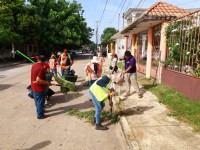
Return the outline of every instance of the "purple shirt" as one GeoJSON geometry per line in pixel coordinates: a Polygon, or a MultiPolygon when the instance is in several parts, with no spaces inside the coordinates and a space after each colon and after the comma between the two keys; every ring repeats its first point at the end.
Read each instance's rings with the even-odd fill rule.
{"type": "Polygon", "coordinates": [[[128,59],[125,58],[125,70],[126,70],[130,67],[128,66],[132,66],[132,68],[126,73],[135,73],[136,71],[136,61],[134,56],[132,56],[128,59]]]}

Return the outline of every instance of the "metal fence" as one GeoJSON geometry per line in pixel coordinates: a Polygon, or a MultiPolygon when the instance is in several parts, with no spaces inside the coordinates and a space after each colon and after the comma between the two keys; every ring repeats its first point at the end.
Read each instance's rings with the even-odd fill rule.
{"type": "Polygon", "coordinates": [[[173,70],[185,73],[189,75],[194,75],[200,77],[200,10],[199,10],[188,15],[177,19],[172,21],[166,29],[167,45],[168,48],[167,53],[167,59],[165,63],[167,68],[173,70]]]}

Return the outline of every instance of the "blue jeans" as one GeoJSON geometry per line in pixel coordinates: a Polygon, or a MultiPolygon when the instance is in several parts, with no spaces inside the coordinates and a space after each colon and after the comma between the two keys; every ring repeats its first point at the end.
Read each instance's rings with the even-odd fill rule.
{"type": "Polygon", "coordinates": [[[70,72],[70,68],[66,69],[62,69],[61,67],[61,75],[64,76],[65,74],[69,74],[70,72]]]}
{"type": "Polygon", "coordinates": [[[57,78],[57,68],[53,68],[55,69],[50,69],[50,72],[54,73],[54,74],[57,78]]]}
{"type": "Polygon", "coordinates": [[[37,114],[37,118],[40,119],[44,117],[44,109],[43,111],[44,107],[45,97],[45,92],[35,92],[34,90],[33,94],[34,92],[34,96],[36,108],[37,114]]]}
{"type": "Polygon", "coordinates": [[[89,89],[89,94],[95,107],[96,111],[95,113],[96,123],[97,124],[101,123],[101,117],[100,116],[101,112],[105,105],[103,102],[98,101],[91,91],[89,89]]]}
{"type": "Polygon", "coordinates": [[[87,83],[89,83],[89,87],[93,86],[91,85],[97,80],[92,80],[87,83]]]}

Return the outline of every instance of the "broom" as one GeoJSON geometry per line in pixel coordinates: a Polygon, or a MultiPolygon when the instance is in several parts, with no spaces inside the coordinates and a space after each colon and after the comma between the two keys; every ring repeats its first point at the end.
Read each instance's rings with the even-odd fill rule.
{"type": "MultiPolygon", "coordinates": [[[[64,93],[68,92],[69,91],[77,91],[75,83],[65,80],[59,77],[55,77],[53,74],[53,76],[55,80],[61,87],[61,92],[64,93]]],[[[59,72],[58,74],[60,75],[59,72]]]]}

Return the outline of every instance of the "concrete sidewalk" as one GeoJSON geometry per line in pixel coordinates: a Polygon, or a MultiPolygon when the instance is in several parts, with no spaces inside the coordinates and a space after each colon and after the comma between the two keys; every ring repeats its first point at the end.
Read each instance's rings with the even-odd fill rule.
{"type": "MultiPolygon", "coordinates": [[[[200,149],[199,140],[200,142],[200,135],[193,133],[192,128],[182,122],[180,122],[174,118],[168,116],[169,111],[164,104],[159,103],[158,98],[150,92],[146,90],[140,86],[143,93],[143,98],[138,98],[138,96],[134,91],[134,89],[131,90],[131,95],[122,101],[119,100],[119,96],[115,96],[114,102],[118,105],[115,105],[117,110],[123,112],[120,121],[121,128],[123,133],[129,149],[154,150],[187,150],[196,149],[194,150],[200,149]]],[[[126,90],[127,86],[125,85],[122,87],[116,87],[116,91],[119,91],[122,95],[126,90]]],[[[108,68],[110,60],[107,59],[104,67],[108,68]]],[[[144,75],[138,73],[138,81],[144,77],[144,75]]]]}

